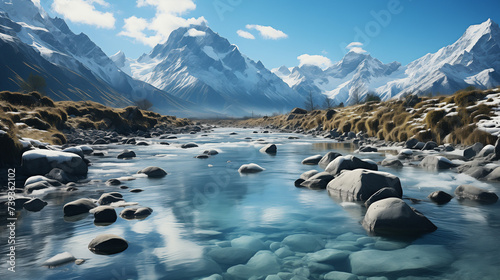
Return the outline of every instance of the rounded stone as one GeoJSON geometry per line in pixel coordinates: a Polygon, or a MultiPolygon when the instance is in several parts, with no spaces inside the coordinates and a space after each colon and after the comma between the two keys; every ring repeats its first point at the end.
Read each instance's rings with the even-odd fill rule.
{"type": "Polygon", "coordinates": [[[112,234],[101,234],[93,239],[88,245],[88,249],[92,252],[96,254],[107,255],[119,253],[127,249],[128,247],[128,242],[123,238],[119,236],[112,234]]]}

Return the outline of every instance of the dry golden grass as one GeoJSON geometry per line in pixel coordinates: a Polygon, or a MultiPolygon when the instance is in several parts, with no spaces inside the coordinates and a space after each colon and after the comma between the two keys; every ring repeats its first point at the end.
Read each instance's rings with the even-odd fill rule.
{"type": "Polygon", "coordinates": [[[76,102],[72,101],[66,101],[54,102],[50,99],[41,95],[37,92],[25,93],[2,91],[0,95],[0,125],[5,133],[0,134],[0,146],[3,150],[0,154],[0,164],[11,164],[19,163],[22,147],[19,141],[20,138],[30,138],[57,145],[66,144],[66,138],[60,130],[71,128],[111,130],[123,133],[134,132],[138,130],[146,130],[157,126],[183,126],[191,124],[190,120],[167,116],[163,116],[153,112],[140,110],[136,107],[118,108],[111,108],[95,102],[85,101],[76,102]]]}
{"type": "Polygon", "coordinates": [[[265,118],[244,120],[239,122],[240,125],[251,126],[260,126],[273,125],[283,128],[300,128],[307,130],[322,125],[324,130],[337,129],[341,132],[365,132],[368,136],[390,141],[405,141],[412,137],[425,141],[433,140],[443,144],[446,138],[454,143],[469,144],[475,140],[484,144],[494,142],[492,136],[479,130],[469,128],[469,124],[474,124],[480,120],[490,118],[494,113],[491,107],[484,104],[473,106],[476,102],[485,98],[493,90],[462,90],[450,96],[421,97],[414,106],[408,106],[406,100],[393,100],[382,102],[371,102],[364,104],[340,108],[335,108],[336,113],[329,120],[326,116],[326,111],[315,111],[314,114],[300,115],[300,122],[297,114],[293,120],[287,120],[288,115],[276,116],[265,118]]]}

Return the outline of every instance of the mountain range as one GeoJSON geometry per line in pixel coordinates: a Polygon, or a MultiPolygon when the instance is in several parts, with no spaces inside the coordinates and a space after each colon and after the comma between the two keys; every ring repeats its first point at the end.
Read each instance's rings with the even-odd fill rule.
{"type": "Polygon", "coordinates": [[[355,100],[364,99],[367,93],[372,93],[378,96],[383,100],[413,94],[425,95],[430,94],[450,94],[458,90],[471,86],[479,88],[489,88],[500,85],[500,29],[498,24],[489,19],[481,24],[470,26],[462,36],[454,43],[439,50],[435,53],[428,54],[404,66],[397,62],[385,64],[365,53],[353,51],[348,52],[341,61],[326,69],[311,65],[303,65],[299,67],[289,68],[284,66],[271,70],[285,81],[292,88],[302,93],[311,92],[316,95],[321,94],[328,96],[336,104],[342,103],[352,104],[355,100]]]}
{"type": "Polygon", "coordinates": [[[340,61],[325,69],[312,65],[303,65],[291,68],[281,67],[270,71],[259,61],[254,61],[243,54],[237,47],[205,25],[184,27],[173,31],[166,42],[157,45],[150,52],[135,59],[130,59],[121,51],[109,58],[86,34],[74,34],[68,27],[63,19],[50,17],[42,8],[35,6],[31,0],[0,1],[0,90],[18,91],[21,82],[33,73],[44,77],[47,83],[47,95],[56,100],[90,100],[113,106],[126,106],[147,98],[154,105],[153,110],[166,114],[195,117],[232,116],[247,116],[254,114],[284,113],[294,107],[302,107],[308,95],[312,94],[317,103],[329,98],[335,103],[349,104],[364,98],[369,91],[385,100],[414,93],[419,94],[437,93],[448,94],[471,85],[480,88],[487,88],[500,85],[500,27],[491,20],[470,27],[454,44],[447,46],[432,54],[428,54],[404,66],[397,62],[385,64],[365,52],[350,51],[340,61]]]}

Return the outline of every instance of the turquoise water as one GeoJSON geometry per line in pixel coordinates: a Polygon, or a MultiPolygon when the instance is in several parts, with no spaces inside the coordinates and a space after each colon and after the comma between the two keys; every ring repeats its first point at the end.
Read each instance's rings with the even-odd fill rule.
{"type": "MultiPolygon", "coordinates": [[[[465,204],[455,200],[446,205],[439,206],[427,201],[426,196],[437,189],[452,193],[457,186],[467,183],[499,192],[498,184],[479,182],[468,176],[449,172],[432,173],[409,165],[399,170],[380,167],[380,170],[393,173],[401,179],[405,196],[422,200],[419,204],[407,200],[408,204],[423,213],[438,227],[437,231],[412,240],[396,240],[369,236],[360,224],[366,209],[356,203],[340,203],[330,198],[326,192],[295,188],[293,182],[305,171],[320,167],[301,165],[301,160],[309,156],[334,150],[345,155],[353,152],[354,147],[302,135],[296,140],[287,139],[291,134],[256,134],[244,129],[218,129],[207,135],[179,135],[179,139],[169,140],[170,146],[159,145],[160,140],[148,139],[150,146],[111,145],[93,147],[109,152],[106,157],[89,157],[92,163],[88,177],[92,182],[78,187],[79,191],[70,193],[48,192],[37,195],[50,203],[42,211],[34,213],[23,210],[17,224],[16,271],[15,275],[7,271],[6,256],[8,249],[7,244],[0,244],[2,259],[0,266],[0,278],[6,279],[201,279],[217,273],[227,279],[266,279],[267,275],[279,275],[285,279],[295,275],[296,279],[331,279],[330,271],[357,272],[361,280],[373,276],[383,276],[389,279],[475,279],[497,279],[500,274],[500,204],[488,205],[465,204]],[[144,220],[125,220],[120,218],[110,226],[95,226],[92,214],[72,222],[64,220],[62,208],[65,203],[84,197],[98,199],[102,192],[118,191],[123,194],[125,201],[153,208],[153,214],[144,220]],[[113,232],[129,241],[129,248],[122,253],[106,256],[93,254],[86,247],[96,235],[113,232]],[[235,264],[223,263],[211,254],[213,249],[231,246],[232,245],[267,251],[258,253],[245,267],[234,268],[235,264]],[[354,266],[349,257],[340,260],[318,261],[310,254],[323,249],[337,249],[354,258],[369,252],[389,258],[382,264],[376,264],[377,260],[369,259],[363,269],[354,266]],[[134,175],[139,170],[148,166],[159,166],[169,173],[162,179],[137,178],[121,183],[131,188],[142,188],[142,193],[132,193],[103,183],[108,179],[134,175]],[[86,261],[81,265],[69,264],[49,269],[40,265],[48,258],[66,251],[86,261]],[[287,245],[290,249],[307,242],[310,237],[318,247],[309,252],[294,250],[287,254],[275,249],[287,245]],[[255,163],[265,168],[264,172],[241,176],[236,170],[245,163],[255,163]],[[274,156],[258,152],[264,142],[278,144],[278,153],[274,156]],[[134,150],[138,157],[131,160],[118,160],[115,156],[125,148],[134,150]],[[207,149],[217,149],[219,154],[208,159],[193,158],[207,149]],[[180,149],[179,144],[195,141],[200,147],[189,149],[180,149]],[[286,237],[296,243],[283,242],[286,237]],[[235,130],[238,135],[228,135],[235,130]]],[[[386,152],[356,155],[378,161],[386,157],[386,152]]],[[[7,231],[1,228],[1,240],[7,240],[7,231]]]]}

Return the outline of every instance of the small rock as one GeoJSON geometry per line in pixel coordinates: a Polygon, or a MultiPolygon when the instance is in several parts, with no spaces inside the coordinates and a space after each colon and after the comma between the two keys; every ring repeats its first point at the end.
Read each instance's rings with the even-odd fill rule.
{"type": "Polygon", "coordinates": [[[313,155],[315,156],[311,156],[304,159],[301,163],[305,165],[317,165],[319,162],[323,157],[322,155],[313,155]]]}
{"type": "Polygon", "coordinates": [[[378,152],[378,149],[376,147],[368,146],[363,146],[359,148],[359,152],[378,152]]]}
{"type": "Polygon", "coordinates": [[[449,202],[453,197],[449,194],[443,191],[434,191],[436,192],[432,192],[428,197],[430,199],[434,202],[438,204],[445,204],[449,202]]]}
{"type": "Polygon", "coordinates": [[[498,197],[495,193],[470,185],[461,185],[455,189],[455,194],[458,200],[459,199],[467,199],[483,203],[493,203],[497,202],[498,198],[498,197]]]}
{"type": "Polygon", "coordinates": [[[56,255],[50,258],[43,263],[42,266],[54,267],[58,266],[71,262],[75,261],[75,257],[70,253],[69,252],[65,252],[56,255]]]}
{"type": "Polygon", "coordinates": [[[109,206],[99,206],[95,208],[90,211],[94,214],[94,222],[97,223],[114,223],[117,219],[117,217],[116,212],[114,208],[109,206]]]}
{"type": "Polygon", "coordinates": [[[277,146],[274,144],[269,144],[260,149],[260,152],[271,154],[276,154],[277,152],[277,146]]]}
{"type": "Polygon", "coordinates": [[[23,204],[24,209],[25,209],[32,212],[37,212],[43,209],[48,203],[38,198],[35,198],[28,201],[23,204]]]}
{"type": "Polygon", "coordinates": [[[185,143],[187,144],[183,144],[182,143],[181,148],[185,149],[189,148],[193,148],[198,147],[198,145],[194,143],[185,143]]]}
{"type": "Polygon", "coordinates": [[[333,152],[327,152],[329,153],[325,154],[319,162],[318,164],[322,169],[326,169],[329,163],[336,159],[338,157],[343,156],[339,153],[333,152]]]}
{"type": "Polygon", "coordinates": [[[108,180],[107,180],[105,184],[109,186],[113,186],[120,185],[121,183],[121,181],[117,179],[110,179],[108,180]]]}
{"type": "Polygon", "coordinates": [[[448,159],[442,156],[438,156],[430,155],[431,156],[426,156],[421,162],[419,165],[424,168],[429,170],[438,171],[436,170],[449,169],[457,166],[448,159]]]}
{"type": "Polygon", "coordinates": [[[64,205],[63,209],[65,217],[66,216],[73,216],[86,213],[90,212],[88,211],[98,206],[92,201],[92,200],[84,198],[82,198],[68,203],[64,205]]]}
{"type": "Polygon", "coordinates": [[[139,193],[144,191],[141,189],[132,189],[128,192],[137,193],[139,193]]]}
{"type": "Polygon", "coordinates": [[[102,194],[98,201],[99,204],[102,205],[108,205],[114,202],[121,201],[123,201],[122,195],[116,192],[111,192],[113,193],[106,193],[102,194]]]}
{"type": "Polygon", "coordinates": [[[238,170],[238,172],[243,173],[255,173],[260,172],[265,170],[265,169],[258,165],[254,163],[249,163],[251,164],[245,164],[241,166],[238,170]]]}
{"type": "Polygon", "coordinates": [[[211,149],[213,150],[206,150],[202,153],[204,154],[209,155],[211,156],[219,154],[218,153],[218,151],[211,149]]]}
{"type": "Polygon", "coordinates": [[[128,244],[126,240],[119,236],[112,234],[101,234],[95,238],[89,243],[88,248],[90,251],[96,254],[101,254],[106,255],[120,253],[128,248],[128,244]]]}
{"type": "Polygon", "coordinates": [[[386,167],[401,168],[403,167],[403,163],[400,160],[392,158],[385,158],[381,163],[381,165],[386,167]]]}
{"type": "Polygon", "coordinates": [[[118,153],[117,157],[119,159],[127,159],[134,158],[136,157],[136,153],[133,151],[127,150],[122,151],[119,155],[118,153]]]}
{"type": "Polygon", "coordinates": [[[167,172],[166,172],[162,169],[158,167],[151,167],[153,166],[142,169],[136,173],[141,173],[145,174],[150,178],[161,178],[167,175],[167,172]]]}

